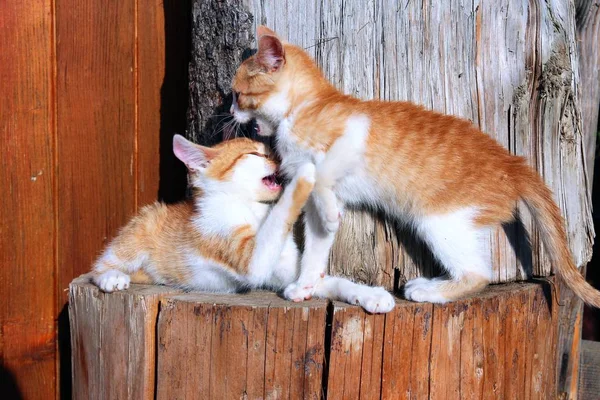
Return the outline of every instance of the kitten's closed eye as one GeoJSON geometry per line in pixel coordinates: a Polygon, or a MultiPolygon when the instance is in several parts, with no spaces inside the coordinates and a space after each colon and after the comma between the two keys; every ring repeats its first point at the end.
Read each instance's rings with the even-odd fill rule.
{"type": "Polygon", "coordinates": [[[257,152],[251,152],[247,154],[252,155],[253,155],[264,158],[269,158],[268,155],[257,152]]]}

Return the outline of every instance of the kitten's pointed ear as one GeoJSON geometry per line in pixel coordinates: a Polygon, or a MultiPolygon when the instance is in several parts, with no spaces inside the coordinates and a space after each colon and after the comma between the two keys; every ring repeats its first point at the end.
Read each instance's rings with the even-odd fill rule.
{"type": "Polygon", "coordinates": [[[257,27],[257,37],[259,38],[262,36],[268,35],[276,37],[278,37],[278,36],[274,31],[267,27],[263,25],[261,25],[257,27]]]}
{"type": "Polygon", "coordinates": [[[188,169],[198,171],[206,168],[217,154],[217,150],[195,144],[189,141],[180,135],[176,134],[173,138],[173,151],[177,158],[181,160],[186,165],[188,169]]]}
{"type": "Polygon", "coordinates": [[[285,64],[285,56],[284,47],[280,39],[275,36],[269,35],[264,35],[259,38],[258,49],[256,56],[257,62],[269,72],[274,72],[279,70],[285,64]]]}

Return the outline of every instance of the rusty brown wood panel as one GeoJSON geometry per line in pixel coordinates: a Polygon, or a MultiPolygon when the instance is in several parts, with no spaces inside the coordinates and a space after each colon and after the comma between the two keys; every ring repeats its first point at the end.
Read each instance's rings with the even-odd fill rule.
{"type": "Polygon", "coordinates": [[[323,367],[326,307],[326,302],[316,300],[298,304],[288,302],[271,293],[257,292],[243,295],[189,294],[169,297],[162,305],[158,323],[158,334],[157,397],[161,399],[184,398],[212,399],[249,398],[320,398],[323,367]]]}
{"type": "Polygon", "coordinates": [[[77,278],[70,286],[69,299],[69,312],[71,325],[73,392],[73,399],[153,399],[155,391],[156,325],[159,309],[159,301],[165,295],[176,291],[166,287],[156,286],[134,285],[130,291],[118,292],[110,294],[103,293],[85,276],[77,278]]]}
{"type": "Polygon", "coordinates": [[[0,203],[0,279],[3,284],[3,294],[0,309],[0,356],[3,396],[19,396],[29,399],[46,399],[54,397],[57,384],[56,376],[55,312],[54,262],[55,228],[54,154],[53,47],[52,1],[38,1],[0,2],[0,90],[2,94],[0,102],[0,186],[3,192],[0,203]]]}
{"type": "Polygon", "coordinates": [[[136,11],[137,40],[136,75],[136,149],[137,158],[136,197],[138,207],[155,201],[158,195],[160,175],[161,113],[161,94],[165,71],[165,20],[163,0],[152,0],[147,2],[139,2],[136,11]]]}
{"type": "Polygon", "coordinates": [[[63,291],[73,278],[89,270],[94,259],[102,248],[135,211],[137,165],[135,161],[135,84],[134,80],[135,54],[135,0],[86,1],[64,0],[56,3],[57,130],[58,189],[58,281],[59,305],[63,305],[66,295],[63,291]]]}

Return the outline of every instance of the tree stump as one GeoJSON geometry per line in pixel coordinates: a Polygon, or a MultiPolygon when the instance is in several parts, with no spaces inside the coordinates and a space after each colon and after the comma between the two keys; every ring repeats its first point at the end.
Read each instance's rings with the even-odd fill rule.
{"type": "Polygon", "coordinates": [[[75,399],[135,398],[180,399],[302,399],[370,399],[421,398],[444,399],[547,399],[555,397],[555,374],[558,307],[547,283],[516,283],[492,286],[479,296],[444,305],[418,304],[398,299],[395,310],[385,315],[370,315],[357,306],[319,300],[293,304],[267,292],[230,295],[183,293],[164,287],[134,285],[128,290],[111,294],[102,293],[84,275],[70,284],[69,301],[73,365],[73,393],[75,399]]]}

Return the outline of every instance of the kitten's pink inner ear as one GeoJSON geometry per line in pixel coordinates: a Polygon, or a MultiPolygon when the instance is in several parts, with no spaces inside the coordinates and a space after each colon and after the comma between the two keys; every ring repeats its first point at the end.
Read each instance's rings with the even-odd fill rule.
{"type": "Polygon", "coordinates": [[[179,159],[191,170],[198,170],[207,167],[212,159],[218,154],[218,151],[214,149],[197,145],[189,141],[180,135],[175,135],[173,139],[173,150],[175,155],[179,159]]]}
{"type": "Polygon", "coordinates": [[[257,29],[257,37],[260,38],[261,36],[270,35],[276,37],[278,36],[274,31],[263,25],[259,25],[257,29]]]}
{"type": "Polygon", "coordinates": [[[274,72],[280,69],[283,65],[285,61],[285,54],[283,44],[277,37],[269,35],[259,37],[259,42],[258,51],[256,57],[257,61],[269,72],[274,72]]]}

